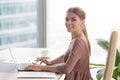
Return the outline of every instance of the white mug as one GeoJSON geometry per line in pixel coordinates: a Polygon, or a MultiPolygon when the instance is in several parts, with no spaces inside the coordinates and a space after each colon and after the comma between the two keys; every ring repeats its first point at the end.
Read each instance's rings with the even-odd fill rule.
{"type": "Polygon", "coordinates": [[[49,51],[47,50],[42,50],[41,53],[41,57],[47,58],[49,53],[49,51]]]}

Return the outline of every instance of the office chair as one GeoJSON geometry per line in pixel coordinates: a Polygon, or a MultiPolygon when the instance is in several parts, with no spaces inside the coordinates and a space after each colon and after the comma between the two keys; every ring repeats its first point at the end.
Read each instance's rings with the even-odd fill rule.
{"type": "Polygon", "coordinates": [[[108,54],[106,62],[106,66],[103,78],[103,80],[112,80],[112,77],[115,63],[116,54],[117,44],[118,46],[118,41],[119,31],[112,31],[111,35],[110,36],[110,41],[108,50],[108,54]]]}

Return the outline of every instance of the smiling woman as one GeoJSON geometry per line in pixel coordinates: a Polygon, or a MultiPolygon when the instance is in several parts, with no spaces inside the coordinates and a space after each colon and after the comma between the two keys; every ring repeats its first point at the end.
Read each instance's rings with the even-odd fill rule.
{"type": "Polygon", "coordinates": [[[65,24],[68,32],[71,33],[71,40],[69,44],[68,48],[64,54],[50,61],[47,60],[47,59],[39,57],[36,61],[41,61],[41,62],[46,64],[45,66],[38,64],[28,65],[30,66],[26,67],[26,70],[43,71],[49,71],[59,73],[65,74],[65,76],[64,80],[93,80],[91,76],[89,65],[89,59],[91,51],[91,50],[88,37],[87,35],[87,31],[85,27],[85,21],[86,15],[85,13],[81,8],[77,7],[72,7],[68,9],[66,13],[66,19],[65,24]],[[64,63],[60,65],[53,65],[55,64],[59,64],[57,63],[64,63]]]}

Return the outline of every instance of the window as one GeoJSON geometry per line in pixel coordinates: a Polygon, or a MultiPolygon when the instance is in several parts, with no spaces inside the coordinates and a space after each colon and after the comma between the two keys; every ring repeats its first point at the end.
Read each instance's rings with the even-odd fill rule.
{"type": "MultiPolygon", "coordinates": [[[[8,43],[13,45],[17,47],[44,47],[40,45],[44,45],[42,44],[40,44],[38,39],[43,40],[41,39],[43,34],[43,33],[41,34],[38,32],[43,30],[37,30],[39,29],[43,29],[45,28],[41,28],[39,27],[44,27],[43,24],[41,24],[40,20],[42,21],[44,17],[40,17],[43,16],[42,11],[44,7],[43,2],[45,2],[45,0],[44,1],[42,0],[22,0],[24,1],[20,0],[1,0],[0,3],[0,50],[4,49],[5,48],[6,48],[8,43]],[[41,18],[41,19],[37,19],[37,18],[41,18]],[[38,6],[41,5],[43,6],[38,6]]],[[[44,41],[40,42],[42,43],[44,41]]]]}

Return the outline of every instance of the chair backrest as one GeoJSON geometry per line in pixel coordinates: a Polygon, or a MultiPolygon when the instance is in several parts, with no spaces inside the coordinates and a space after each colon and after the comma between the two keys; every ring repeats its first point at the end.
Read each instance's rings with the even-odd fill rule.
{"type": "Polygon", "coordinates": [[[106,66],[103,78],[103,80],[111,80],[112,78],[113,71],[115,63],[116,53],[116,51],[118,43],[119,31],[113,31],[110,36],[110,41],[108,50],[108,54],[106,62],[106,66]]]}

